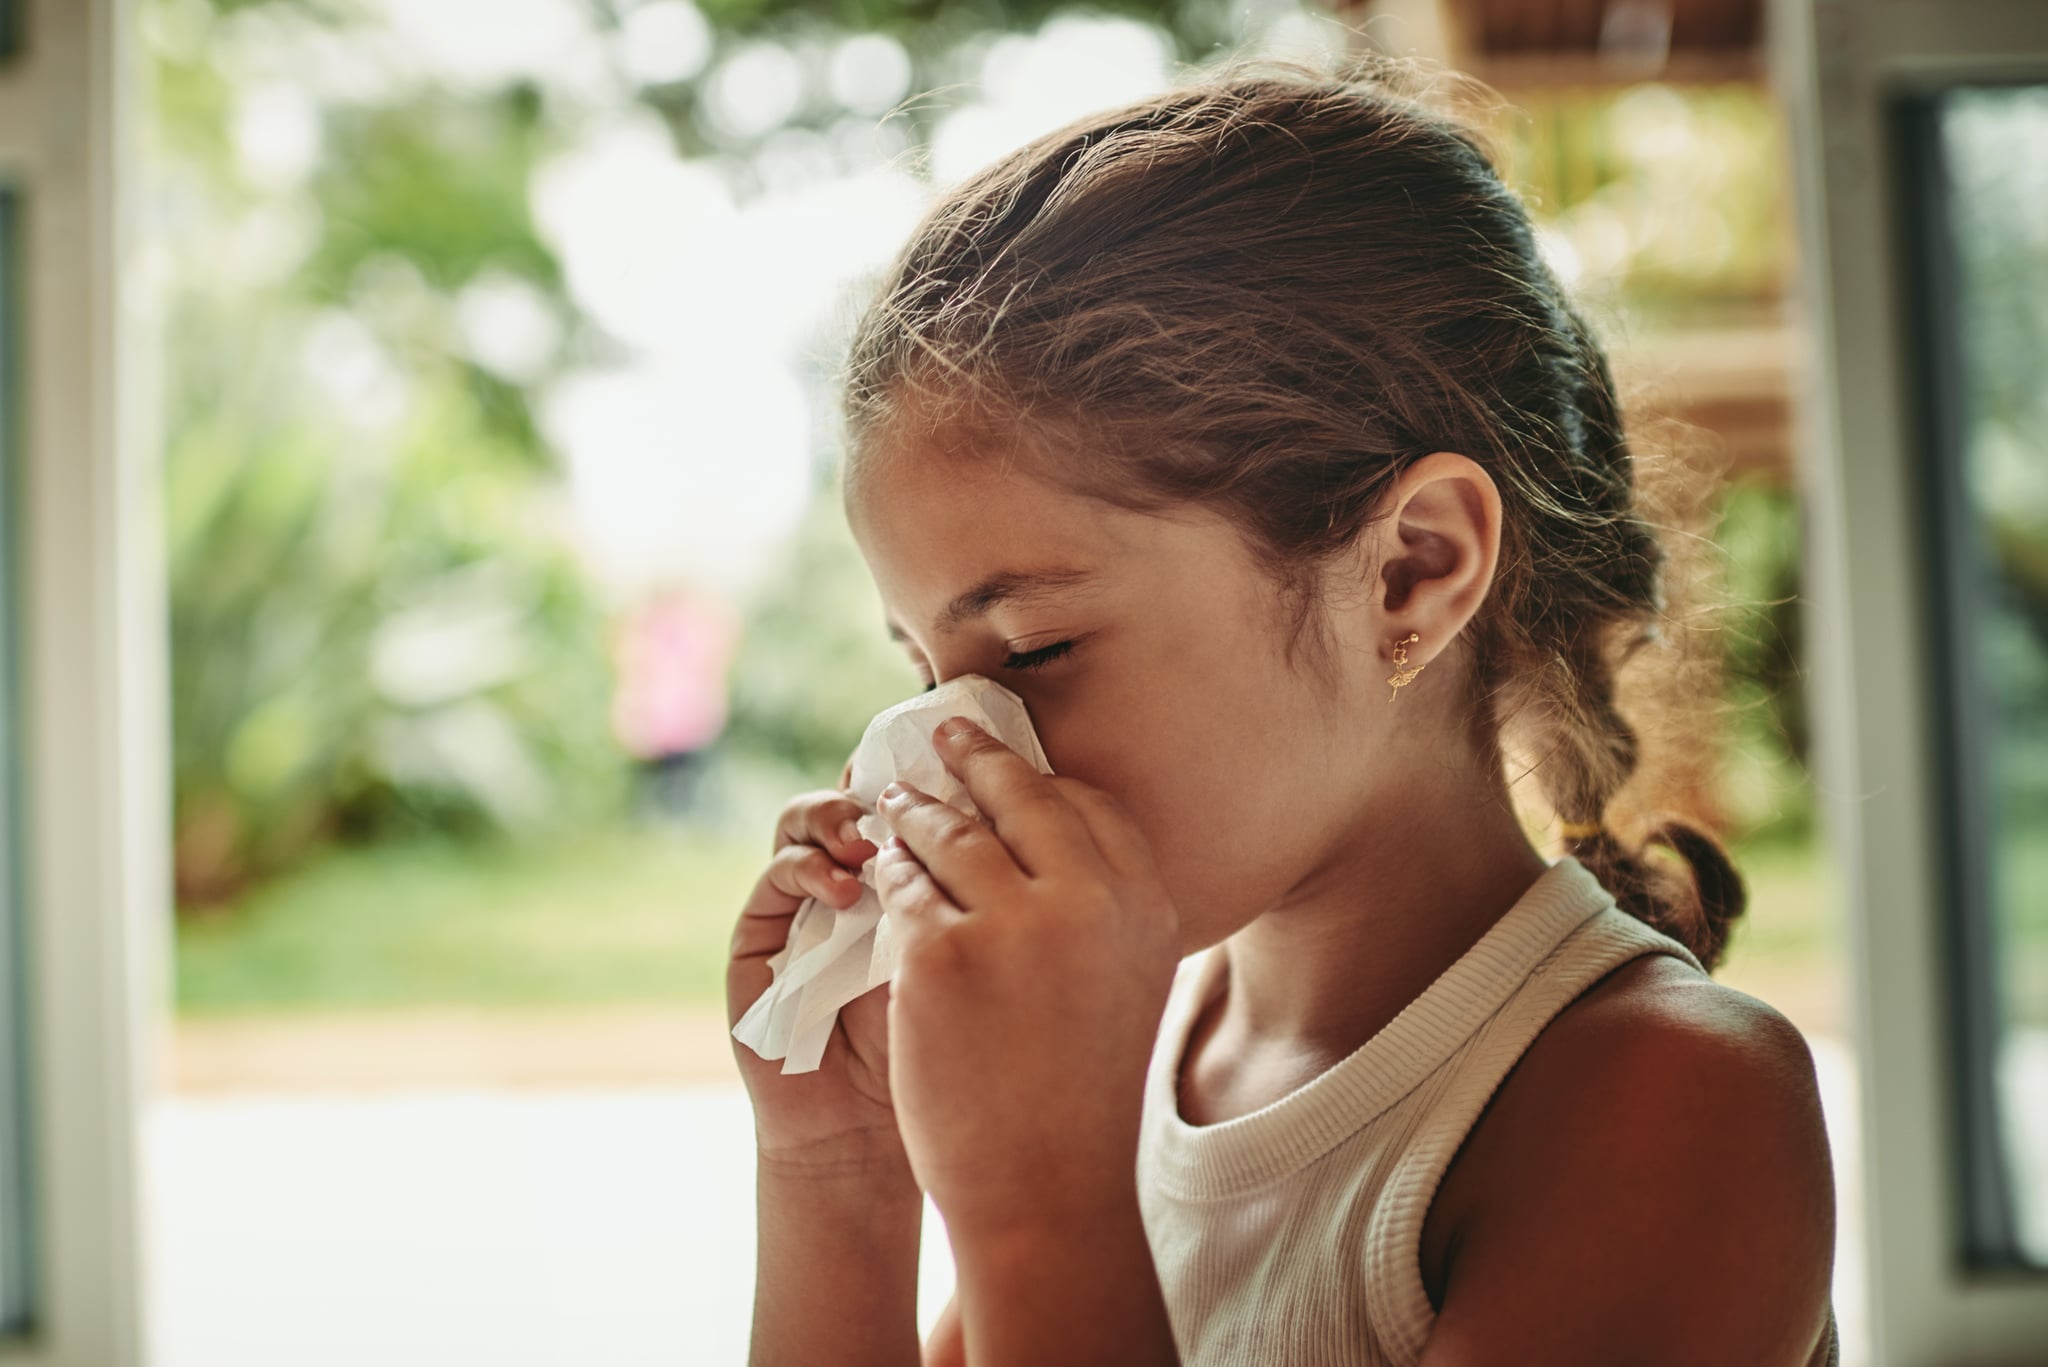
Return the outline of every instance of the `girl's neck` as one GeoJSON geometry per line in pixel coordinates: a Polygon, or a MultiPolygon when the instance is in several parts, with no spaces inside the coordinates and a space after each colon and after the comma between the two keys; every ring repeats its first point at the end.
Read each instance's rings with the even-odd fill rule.
{"type": "Polygon", "coordinates": [[[1529,842],[1505,795],[1476,803],[1439,792],[1440,801],[1405,807],[1397,823],[1375,818],[1282,903],[1223,941],[1224,979],[1202,1034],[1221,1057],[1289,1057],[1319,1072],[1365,1043],[1482,937],[1550,865],[1529,842]]]}

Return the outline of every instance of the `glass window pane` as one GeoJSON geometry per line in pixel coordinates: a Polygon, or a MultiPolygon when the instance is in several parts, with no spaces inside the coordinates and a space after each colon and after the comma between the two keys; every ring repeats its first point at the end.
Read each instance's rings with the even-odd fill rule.
{"type": "Polygon", "coordinates": [[[26,893],[24,823],[20,802],[22,749],[18,733],[20,687],[18,612],[23,555],[19,512],[21,429],[17,365],[21,282],[18,202],[14,191],[0,185],[0,1339],[25,1334],[30,1322],[29,1233],[33,1219],[26,1176],[29,1135],[23,1043],[26,1039],[25,944],[26,893]]]}
{"type": "Polygon", "coordinates": [[[1932,396],[1924,434],[1936,562],[1942,570],[1933,654],[1948,701],[1949,832],[1956,1007],[1967,1253],[1973,1263],[2048,1265],[2048,382],[2048,84],[1958,88],[1916,101],[1907,114],[1911,235],[1923,323],[1922,392],[1932,396]]]}

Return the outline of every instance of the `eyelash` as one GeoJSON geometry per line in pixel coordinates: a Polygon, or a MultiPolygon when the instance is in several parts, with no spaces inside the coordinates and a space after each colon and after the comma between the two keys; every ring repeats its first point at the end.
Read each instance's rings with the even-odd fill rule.
{"type": "MultiPolygon", "coordinates": [[[[1006,669],[1031,670],[1041,668],[1071,651],[1074,645],[1073,641],[1062,641],[1029,652],[1013,653],[1003,662],[1006,669]]],[[[930,692],[936,687],[936,683],[928,683],[923,691],[930,692]]]]}

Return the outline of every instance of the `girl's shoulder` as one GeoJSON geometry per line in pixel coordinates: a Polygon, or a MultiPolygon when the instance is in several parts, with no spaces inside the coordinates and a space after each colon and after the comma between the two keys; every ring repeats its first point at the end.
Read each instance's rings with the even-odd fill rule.
{"type": "MultiPolygon", "coordinates": [[[[1492,1148],[1525,1155],[1548,1143],[1578,1143],[1597,1119],[1667,1151],[1754,1142],[1761,1126],[1793,1144],[1773,1146],[1773,1157],[1805,1165],[1807,1175],[1832,1178],[1814,1059],[1804,1036],[1788,1018],[1764,1001],[1727,986],[1672,955],[1652,953],[1622,963],[1575,998],[1539,1032],[1498,1087],[1457,1158],[1486,1158],[1492,1148]]],[[[1497,1186],[1487,1192],[1489,1209],[1513,1204],[1515,1192],[1497,1186]]]]}
{"type": "Polygon", "coordinates": [[[1765,1001],[1719,982],[1672,954],[1643,954],[1616,967],[1578,996],[1539,1035],[1524,1058],[1534,1057],[1539,1048],[1582,1066],[1612,1056],[1617,1048],[1653,1052],[1689,1046],[1731,1049],[1776,1066],[1797,1065],[1811,1074],[1813,1061],[1804,1037],[1789,1019],[1765,1001]]]}
{"type": "Polygon", "coordinates": [[[1671,1330],[1715,1335],[1714,1308],[1758,1297],[1794,1324],[1826,1313],[1834,1240],[1833,1174],[1812,1054],[1798,1028],[1767,1003],[1715,981],[1675,956],[1652,953],[1628,960],[1583,992],[1537,1035],[1499,1086],[1447,1171],[1425,1233],[1424,1268],[1431,1300],[1455,1315],[1462,1289],[1491,1286],[1494,1270],[1534,1257],[1545,1279],[1609,1279],[1661,1304],[1671,1330]],[[1702,1284],[1717,1288],[1710,1298],[1693,1293],[1702,1284]]]}

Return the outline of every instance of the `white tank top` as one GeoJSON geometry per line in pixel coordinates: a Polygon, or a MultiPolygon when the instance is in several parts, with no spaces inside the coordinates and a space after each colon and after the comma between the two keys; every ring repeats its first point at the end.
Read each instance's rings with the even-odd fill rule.
{"type": "Polygon", "coordinates": [[[1478,941],[1370,1040],[1311,1082],[1251,1114],[1210,1125],[1190,1126],[1179,1115],[1176,1084],[1188,1029],[1218,984],[1223,955],[1215,948],[1185,959],[1176,974],[1147,1076],[1138,1167],[1142,1214],[1183,1364],[1193,1367],[1388,1367],[1415,1363],[1436,1319],[1421,1278],[1420,1244],[1425,1215],[1445,1170],[1496,1088],[1547,1022],[1613,968],[1646,953],[1666,953],[1705,973],[1688,949],[1622,910],[1586,866],[1567,854],[1554,863],[1478,941]]]}

